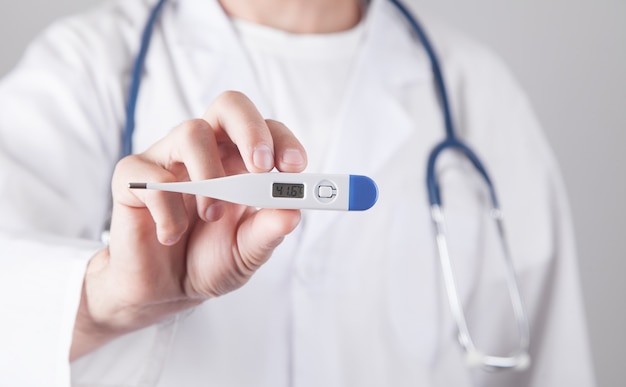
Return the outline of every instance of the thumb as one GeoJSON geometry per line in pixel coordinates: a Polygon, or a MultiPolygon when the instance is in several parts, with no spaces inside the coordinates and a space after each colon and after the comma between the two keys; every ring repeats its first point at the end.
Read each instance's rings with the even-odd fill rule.
{"type": "Polygon", "coordinates": [[[299,210],[270,209],[262,209],[257,212],[251,217],[241,226],[237,241],[239,251],[241,268],[249,272],[250,275],[268,260],[277,246],[281,243],[285,236],[294,230],[297,226],[301,218],[301,214],[299,210]]]}

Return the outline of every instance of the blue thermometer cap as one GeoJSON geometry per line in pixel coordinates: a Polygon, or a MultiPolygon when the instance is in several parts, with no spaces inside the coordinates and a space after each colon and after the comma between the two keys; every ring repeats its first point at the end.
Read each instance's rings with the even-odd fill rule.
{"type": "Polygon", "coordinates": [[[377,202],[378,194],[378,189],[376,183],[370,178],[366,176],[356,175],[350,175],[349,204],[349,211],[361,211],[369,209],[377,202]]]}

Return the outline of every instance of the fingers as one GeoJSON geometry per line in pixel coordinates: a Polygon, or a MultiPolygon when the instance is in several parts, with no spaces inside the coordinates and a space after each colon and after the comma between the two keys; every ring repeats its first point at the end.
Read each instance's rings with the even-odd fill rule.
{"type": "Polygon", "coordinates": [[[147,207],[156,229],[157,238],[162,245],[171,245],[177,242],[189,226],[189,219],[184,197],[180,194],[145,190],[128,190],[128,183],[134,181],[159,181],[168,182],[177,180],[176,176],[166,169],[161,168],[151,161],[136,154],[125,158],[118,163],[113,177],[112,186],[113,199],[115,203],[114,208],[121,205],[137,210],[135,217],[140,216],[138,211],[147,207]]]}
{"type": "Polygon", "coordinates": [[[145,152],[145,156],[176,174],[183,175],[192,180],[202,180],[210,178],[224,176],[224,171],[220,159],[217,142],[210,124],[200,118],[184,122],[172,130],[168,135],[145,152]]]}
{"type": "Polygon", "coordinates": [[[297,210],[286,210],[264,209],[256,212],[242,224],[237,237],[236,249],[233,249],[237,275],[229,281],[215,289],[218,294],[223,294],[242,285],[268,260],[277,246],[283,241],[284,237],[293,231],[297,226],[301,218],[301,212],[297,210]]]}
{"type": "MultiPolygon", "coordinates": [[[[226,174],[247,172],[267,172],[274,168],[286,172],[301,172],[306,166],[307,160],[304,148],[287,127],[278,121],[264,119],[250,100],[240,92],[225,92],[210,106],[203,118],[184,122],[142,154],[127,157],[118,164],[113,181],[113,192],[115,200],[131,207],[148,207],[155,222],[159,241],[164,244],[174,244],[189,226],[189,205],[182,195],[157,191],[128,189],[128,182],[165,182],[190,180],[194,181],[220,177],[226,174]],[[233,159],[240,167],[232,169],[233,159]]],[[[209,222],[220,219],[225,210],[223,204],[210,198],[197,196],[195,210],[199,218],[209,222]]]]}
{"type": "Polygon", "coordinates": [[[285,125],[280,122],[272,120],[266,120],[266,123],[271,133],[275,146],[275,165],[278,170],[284,172],[302,172],[306,167],[307,161],[306,153],[302,145],[285,125]]]}
{"type": "MultiPolygon", "coordinates": [[[[186,121],[178,126],[167,136],[145,152],[144,156],[151,160],[160,167],[169,171],[176,177],[176,181],[182,181],[189,180],[196,181],[225,176],[225,172],[222,164],[217,142],[212,128],[209,123],[201,119],[186,121]]],[[[218,219],[221,213],[221,204],[210,198],[202,196],[196,196],[197,212],[199,217],[207,222],[218,219]]]]}
{"type": "Polygon", "coordinates": [[[246,266],[256,269],[269,258],[274,249],[278,246],[285,236],[292,232],[297,226],[301,218],[301,212],[298,210],[284,210],[266,209],[258,211],[247,223],[243,223],[238,239],[239,252],[243,261],[246,262],[246,266]]]}
{"type": "Polygon", "coordinates": [[[154,221],[159,242],[166,245],[175,244],[189,227],[190,215],[195,210],[200,218],[206,221],[212,221],[219,218],[223,212],[221,203],[217,203],[214,199],[199,196],[194,199],[173,193],[149,190],[129,190],[128,182],[169,182],[189,180],[202,180],[224,175],[215,138],[209,124],[203,120],[191,120],[182,124],[142,154],[134,155],[125,158],[118,163],[113,178],[112,189],[115,202],[131,207],[147,207],[154,221]],[[189,199],[196,200],[195,207],[189,199]]]}
{"type": "Polygon", "coordinates": [[[264,120],[254,105],[244,94],[230,90],[220,95],[209,108],[203,117],[213,128],[218,141],[229,141],[235,144],[247,171],[252,172],[267,172],[275,168],[283,171],[300,172],[306,167],[306,154],[302,146],[292,133],[281,123],[271,120],[264,120]]]}
{"type": "Polygon", "coordinates": [[[274,144],[270,133],[265,121],[251,101],[242,93],[230,91],[219,95],[202,117],[214,128],[218,140],[229,140],[236,144],[248,171],[253,172],[268,172],[274,167],[274,144]]]}

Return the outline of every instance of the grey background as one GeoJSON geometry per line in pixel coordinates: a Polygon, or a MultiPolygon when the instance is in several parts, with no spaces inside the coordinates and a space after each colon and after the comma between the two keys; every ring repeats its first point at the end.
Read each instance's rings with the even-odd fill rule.
{"type": "MultiPolygon", "coordinates": [[[[597,377],[599,386],[621,386],[626,378],[624,349],[626,345],[626,304],[622,298],[626,293],[625,268],[622,231],[626,230],[626,206],[622,203],[626,193],[626,157],[622,151],[626,139],[626,2],[622,0],[514,0],[510,1],[484,0],[412,0],[416,6],[445,20],[491,47],[504,58],[527,91],[547,132],[550,141],[560,162],[569,191],[578,239],[581,273],[597,377]]],[[[27,43],[48,23],[58,17],[97,4],[99,0],[23,0],[14,2],[4,1],[0,13],[0,42],[2,49],[0,60],[0,75],[4,75],[17,61],[27,43]]]]}

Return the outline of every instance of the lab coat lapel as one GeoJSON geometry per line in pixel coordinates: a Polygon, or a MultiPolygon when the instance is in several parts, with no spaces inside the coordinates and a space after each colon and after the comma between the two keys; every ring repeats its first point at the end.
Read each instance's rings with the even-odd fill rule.
{"type": "MultiPolygon", "coordinates": [[[[373,1],[368,11],[365,42],[344,107],[343,115],[332,142],[328,158],[324,168],[328,173],[341,173],[362,174],[374,177],[385,173],[381,169],[417,128],[408,111],[413,106],[406,106],[407,102],[402,93],[409,86],[416,83],[430,82],[431,76],[426,58],[391,5],[386,1],[373,1]]],[[[306,235],[303,242],[303,248],[317,241],[341,213],[309,212],[305,218],[306,235]]],[[[385,187],[379,187],[379,197],[385,195],[385,187]]]]}
{"type": "Polygon", "coordinates": [[[425,63],[419,55],[415,56],[417,44],[407,35],[407,30],[385,0],[372,3],[368,14],[366,39],[351,87],[347,96],[343,117],[329,162],[329,168],[340,168],[344,171],[354,173],[362,172],[375,173],[415,129],[401,94],[410,84],[431,79],[425,63]]]}
{"type": "Polygon", "coordinates": [[[177,1],[178,10],[169,14],[172,19],[168,21],[173,24],[169,30],[176,31],[174,49],[178,51],[173,57],[176,62],[175,66],[183,90],[188,90],[187,94],[192,115],[200,116],[215,98],[223,92],[229,90],[241,91],[253,101],[261,113],[265,116],[269,113],[269,105],[262,93],[249,59],[238,38],[233,25],[217,1],[195,0],[177,1]]]}

